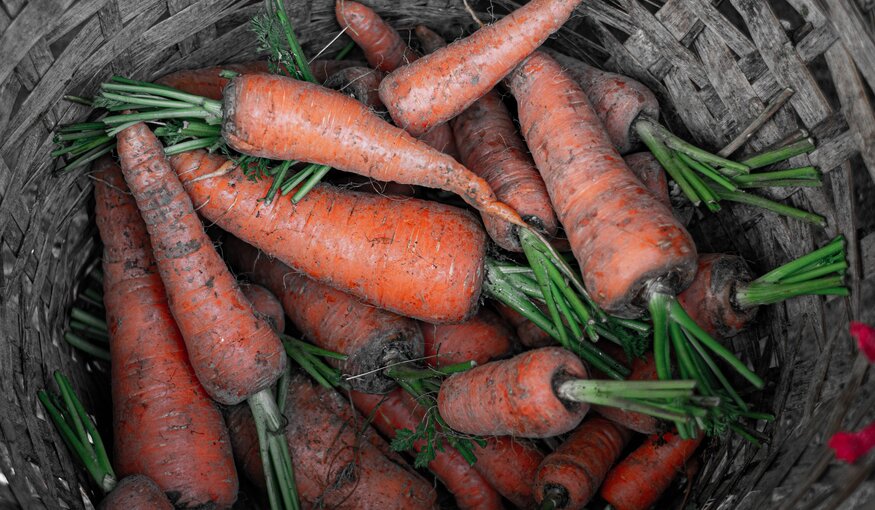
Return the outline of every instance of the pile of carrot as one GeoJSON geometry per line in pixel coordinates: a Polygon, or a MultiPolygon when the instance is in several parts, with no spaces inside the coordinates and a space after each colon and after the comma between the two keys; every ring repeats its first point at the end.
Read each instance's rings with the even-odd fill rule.
{"type": "Polygon", "coordinates": [[[307,59],[280,0],[252,23],[269,59],[174,72],[151,83],[115,77],[102,85],[91,106],[107,111],[93,121],[60,128],[57,139],[68,170],[91,165],[95,191],[95,216],[103,246],[101,270],[92,272],[71,315],[68,342],[99,363],[111,363],[114,464],[68,380],[57,376],[60,395],[38,395],[60,434],[106,496],[105,508],[231,508],[242,485],[273,510],[305,508],[582,508],[603,502],[618,510],[651,508],[695,459],[697,449],[734,433],[756,444],[770,415],[747,400],[769,383],[719,340],[739,333],[755,321],[757,308],[802,295],[846,295],[844,239],[840,237],[759,277],[738,255],[699,253],[684,216],[672,207],[686,200],[716,213],[724,201],[751,204],[819,225],[822,217],[756,196],[750,187],[819,185],[820,175],[813,167],[762,170],[813,149],[807,138],[737,161],[689,145],[660,124],[658,100],[633,78],[607,73],[541,45],[571,17],[581,0],[532,0],[498,21],[451,43],[425,25],[401,33],[364,2],[336,0],[337,27],[353,41],[332,59],[307,59]]]}

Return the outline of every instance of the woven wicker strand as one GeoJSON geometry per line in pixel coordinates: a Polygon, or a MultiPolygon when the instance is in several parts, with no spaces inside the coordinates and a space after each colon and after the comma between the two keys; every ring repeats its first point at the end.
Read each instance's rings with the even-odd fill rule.
{"type": "MultiPolygon", "coordinates": [[[[716,509],[862,508],[875,499],[875,458],[871,455],[852,467],[837,463],[824,443],[836,429],[857,429],[875,418],[875,391],[868,368],[848,336],[848,320],[875,322],[875,115],[871,104],[875,85],[875,1],[866,0],[589,0],[550,43],[555,49],[642,80],[660,96],[665,120],[676,132],[714,151],[734,140],[776,97],[791,88],[792,97],[735,155],[743,155],[772,145],[801,128],[816,138],[818,150],[792,160],[792,166],[816,165],[825,173],[825,187],[794,189],[771,195],[828,217],[824,230],[739,205],[696,219],[693,232],[703,251],[727,251],[744,255],[757,270],[765,270],[805,253],[839,232],[848,238],[850,299],[800,298],[767,309],[753,330],[730,341],[772,384],[755,398],[762,409],[776,413],[778,420],[762,429],[770,444],[758,449],[737,438],[710,446],[687,505],[716,509]]],[[[262,7],[260,2],[231,0],[0,0],[0,369],[0,508],[83,508],[97,497],[38,405],[35,392],[46,385],[52,371],[63,368],[102,426],[109,425],[106,365],[87,361],[63,342],[62,335],[76,286],[97,248],[90,203],[91,187],[88,177],[52,174],[52,131],[58,124],[85,119],[88,109],[62,100],[64,94],[88,96],[113,73],[149,80],[174,70],[250,59],[258,54],[247,21],[262,7]]],[[[402,30],[424,22],[453,40],[476,27],[462,0],[364,0],[402,30]]],[[[307,54],[314,55],[338,33],[333,0],[285,0],[307,54]]],[[[482,20],[489,22],[518,4],[509,0],[470,2],[482,20]]],[[[331,55],[349,41],[343,36],[325,54],[331,55]]]]}

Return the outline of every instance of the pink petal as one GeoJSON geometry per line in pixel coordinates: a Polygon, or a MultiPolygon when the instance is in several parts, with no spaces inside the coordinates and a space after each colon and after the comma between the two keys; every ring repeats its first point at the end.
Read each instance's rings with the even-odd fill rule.
{"type": "Polygon", "coordinates": [[[875,328],[866,324],[858,322],[851,322],[850,329],[851,335],[857,340],[859,348],[870,361],[871,362],[875,362],[875,328]]]}
{"type": "Polygon", "coordinates": [[[833,435],[828,444],[835,452],[837,458],[849,463],[854,463],[857,459],[870,451],[875,445],[875,421],[871,424],[858,432],[839,432],[833,435]]]}

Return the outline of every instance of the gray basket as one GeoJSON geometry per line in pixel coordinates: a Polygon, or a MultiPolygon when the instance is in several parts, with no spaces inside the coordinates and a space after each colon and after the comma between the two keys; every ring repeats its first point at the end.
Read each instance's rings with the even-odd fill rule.
{"type": "MultiPolygon", "coordinates": [[[[847,332],[849,318],[875,323],[875,213],[875,113],[872,108],[872,89],[875,85],[875,1],[852,0],[588,0],[550,44],[564,52],[641,79],[661,97],[665,121],[676,131],[710,149],[720,149],[748,126],[785,87],[795,91],[791,99],[739,152],[760,149],[803,127],[817,139],[818,150],[796,162],[818,166],[826,173],[824,189],[798,189],[774,196],[828,217],[825,230],[738,205],[697,219],[693,232],[703,250],[741,253],[760,272],[800,255],[840,232],[849,240],[851,299],[802,298],[768,308],[753,331],[731,341],[771,383],[753,399],[780,418],[762,431],[772,442],[758,450],[738,439],[711,446],[686,502],[698,508],[858,508],[875,500],[872,454],[855,466],[838,464],[823,444],[836,429],[857,429],[875,418],[875,389],[867,380],[868,365],[857,353],[847,332]]],[[[247,0],[3,0],[0,18],[0,389],[0,508],[82,508],[93,495],[91,486],[38,406],[36,391],[47,385],[52,371],[62,367],[103,425],[109,423],[107,378],[99,364],[87,363],[63,341],[64,319],[97,241],[90,209],[91,185],[86,177],[52,175],[52,129],[60,123],[83,120],[88,110],[61,99],[64,94],[89,95],[113,73],[149,80],[173,70],[250,59],[256,45],[246,23],[262,6],[247,0]]],[[[454,39],[475,26],[461,0],[364,0],[402,29],[424,22],[454,39]]],[[[325,46],[338,31],[331,0],[285,0],[309,56],[325,46]]],[[[484,22],[506,13],[512,1],[471,2],[484,22]]]]}

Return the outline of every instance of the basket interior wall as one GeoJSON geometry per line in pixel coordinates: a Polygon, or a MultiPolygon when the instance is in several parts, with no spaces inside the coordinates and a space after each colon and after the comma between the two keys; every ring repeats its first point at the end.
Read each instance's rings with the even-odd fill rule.
{"type": "MultiPolygon", "coordinates": [[[[802,254],[841,232],[850,243],[852,299],[801,298],[766,310],[754,331],[731,341],[772,382],[758,403],[781,417],[762,431],[772,442],[759,450],[737,439],[710,450],[689,501],[717,508],[793,507],[796,493],[808,502],[828,504],[846,488],[853,489],[852,506],[875,496],[874,483],[852,484],[865,467],[825,466],[823,442],[835,427],[855,428],[875,417],[875,392],[861,381],[869,377],[846,332],[849,318],[875,323],[875,116],[871,105],[875,74],[875,1],[851,0],[586,0],[570,23],[550,41],[556,49],[641,79],[659,95],[668,125],[706,147],[717,150],[739,133],[786,87],[795,91],[790,101],[741,151],[752,151],[769,146],[797,129],[805,129],[817,139],[818,150],[793,161],[794,166],[813,164],[825,173],[824,189],[795,189],[773,196],[828,217],[825,230],[741,206],[728,207],[718,215],[699,215],[692,230],[703,251],[727,251],[744,255],[759,272],[802,254]]],[[[57,124],[85,118],[88,109],[62,100],[63,94],[88,95],[113,73],[149,80],[172,70],[248,59],[257,54],[247,20],[261,8],[261,2],[231,0],[0,0],[0,309],[0,504],[80,508],[90,487],[41,412],[35,396],[58,367],[68,373],[90,409],[105,408],[107,393],[100,365],[87,364],[63,342],[62,332],[75,287],[95,249],[95,229],[89,215],[91,187],[86,176],[53,176],[51,131],[57,124]]],[[[474,25],[460,0],[365,0],[402,29],[424,22],[454,39],[474,25]]],[[[338,32],[331,0],[286,1],[308,56],[325,47],[338,32]]],[[[517,4],[507,0],[471,2],[484,22],[501,15],[517,4]]],[[[328,56],[348,41],[343,36],[328,49],[328,56]]]]}

